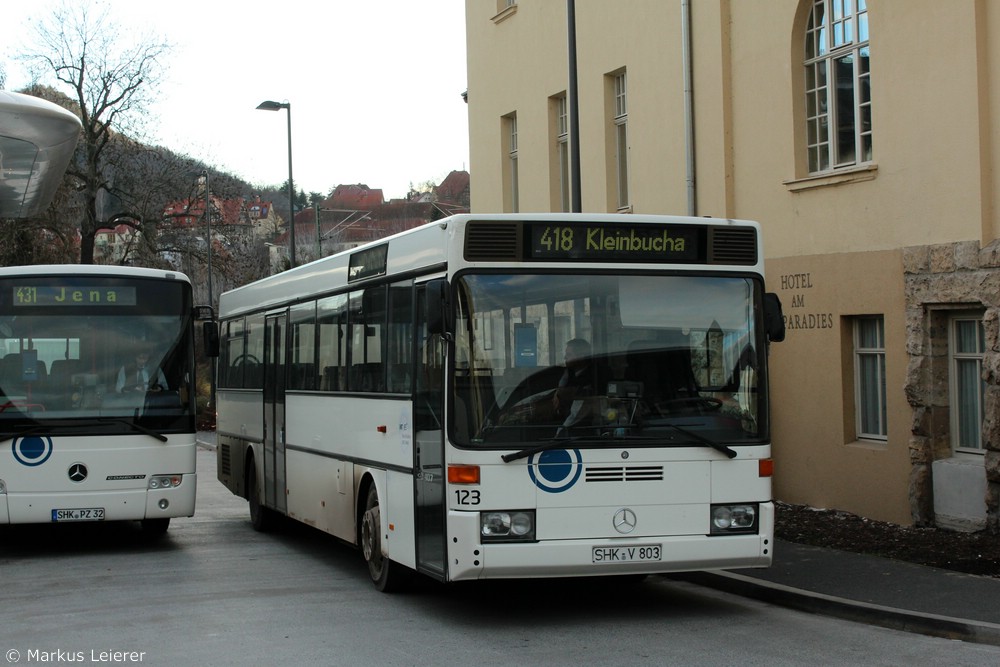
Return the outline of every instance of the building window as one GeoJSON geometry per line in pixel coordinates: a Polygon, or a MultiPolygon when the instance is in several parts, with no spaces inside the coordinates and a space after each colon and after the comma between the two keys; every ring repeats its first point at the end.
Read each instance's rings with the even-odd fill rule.
{"type": "Polygon", "coordinates": [[[517,10],[517,0],[496,0],[496,14],[492,19],[494,23],[499,23],[508,18],[514,15],[517,10]]]}
{"type": "Polygon", "coordinates": [[[884,318],[880,316],[857,317],[854,321],[855,398],[856,427],[858,438],[882,440],[887,440],[886,415],[886,357],[884,337],[884,318]]]}
{"type": "Polygon", "coordinates": [[[503,129],[505,140],[505,161],[506,167],[503,174],[504,208],[504,212],[510,212],[515,213],[519,211],[518,174],[518,144],[517,117],[515,112],[503,118],[503,129]]]}
{"type": "Polygon", "coordinates": [[[627,108],[627,86],[626,73],[623,71],[614,75],[614,91],[613,118],[615,138],[614,147],[615,151],[617,194],[617,209],[620,211],[628,209],[630,204],[629,195],[628,143],[627,123],[628,119],[627,108]]]}
{"type": "Polygon", "coordinates": [[[555,99],[556,150],[558,166],[559,210],[565,212],[570,211],[570,169],[569,154],[567,96],[563,94],[555,99]]]}
{"type": "Polygon", "coordinates": [[[982,437],[983,405],[985,384],[982,378],[985,338],[981,315],[966,313],[953,316],[950,321],[949,332],[949,357],[951,381],[950,419],[953,450],[983,453],[982,437]]]}
{"type": "Polygon", "coordinates": [[[810,173],[818,173],[855,166],[872,160],[869,27],[866,0],[814,0],[805,33],[806,114],[808,166],[810,173]]]}

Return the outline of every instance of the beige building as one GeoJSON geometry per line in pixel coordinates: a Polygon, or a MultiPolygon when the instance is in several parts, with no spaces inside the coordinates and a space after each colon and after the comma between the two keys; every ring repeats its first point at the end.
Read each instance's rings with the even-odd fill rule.
{"type": "MultiPolygon", "coordinates": [[[[986,0],[575,0],[581,199],[583,211],[711,215],[758,220],[763,225],[769,289],[782,297],[788,330],[786,341],[771,348],[776,498],[789,502],[836,508],[899,523],[935,524],[962,529],[997,528],[1000,490],[1000,249],[995,198],[1000,128],[993,110],[1000,110],[1000,3],[986,0]]],[[[552,0],[466,0],[473,212],[570,210],[570,106],[567,2],[552,0]]]]}

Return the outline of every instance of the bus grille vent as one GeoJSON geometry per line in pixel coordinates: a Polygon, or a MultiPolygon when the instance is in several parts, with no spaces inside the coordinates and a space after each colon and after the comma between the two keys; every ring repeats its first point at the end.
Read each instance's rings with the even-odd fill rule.
{"type": "Polygon", "coordinates": [[[222,474],[227,475],[231,475],[231,454],[229,445],[221,444],[219,451],[219,469],[222,474]]]}
{"type": "Polygon", "coordinates": [[[516,222],[471,222],[467,228],[466,241],[464,251],[464,256],[467,261],[516,261],[520,259],[520,224],[516,222]]]}
{"type": "Polygon", "coordinates": [[[586,467],[585,476],[585,482],[619,482],[642,481],[663,481],[663,466],[634,466],[624,467],[620,466],[608,467],[595,467],[586,467]]]}
{"type": "Polygon", "coordinates": [[[758,250],[757,245],[757,233],[755,229],[749,228],[711,227],[708,264],[722,264],[753,265],[757,263],[758,250]]]}

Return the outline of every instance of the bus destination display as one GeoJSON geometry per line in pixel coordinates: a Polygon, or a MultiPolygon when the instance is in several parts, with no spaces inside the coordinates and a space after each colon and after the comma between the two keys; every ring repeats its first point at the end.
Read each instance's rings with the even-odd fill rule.
{"type": "Polygon", "coordinates": [[[569,224],[532,222],[525,225],[529,228],[528,240],[530,244],[528,258],[535,260],[556,260],[575,259],[603,262],[619,261],[669,263],[698,263],[704,261],[704,228],[680,225],[614,224],[593,223],[589,224],[569,224]]]}
{"type": "Polygon", "coordinates": [[[124,286],[49,285],[20,285],[12,288],[12,306],[133,306],[137,305],[136,288],[132,286],[124,286]]]}

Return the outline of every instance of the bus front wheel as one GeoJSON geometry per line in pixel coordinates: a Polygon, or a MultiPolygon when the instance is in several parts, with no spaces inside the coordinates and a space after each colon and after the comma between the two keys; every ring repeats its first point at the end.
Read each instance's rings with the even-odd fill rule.
{"type": "Polygon", "coordinates": [[[404,566],[395,563],[383,555],[381,545],[381,531],[380,508],[378,493],[373,483],[368,490],[365,505],[365,510],[361,518],[360,537],[362,553],[368,567],[370,577],[377,590],[384,592],[398,591],[406,585],[406,574],[404,566]]]}

